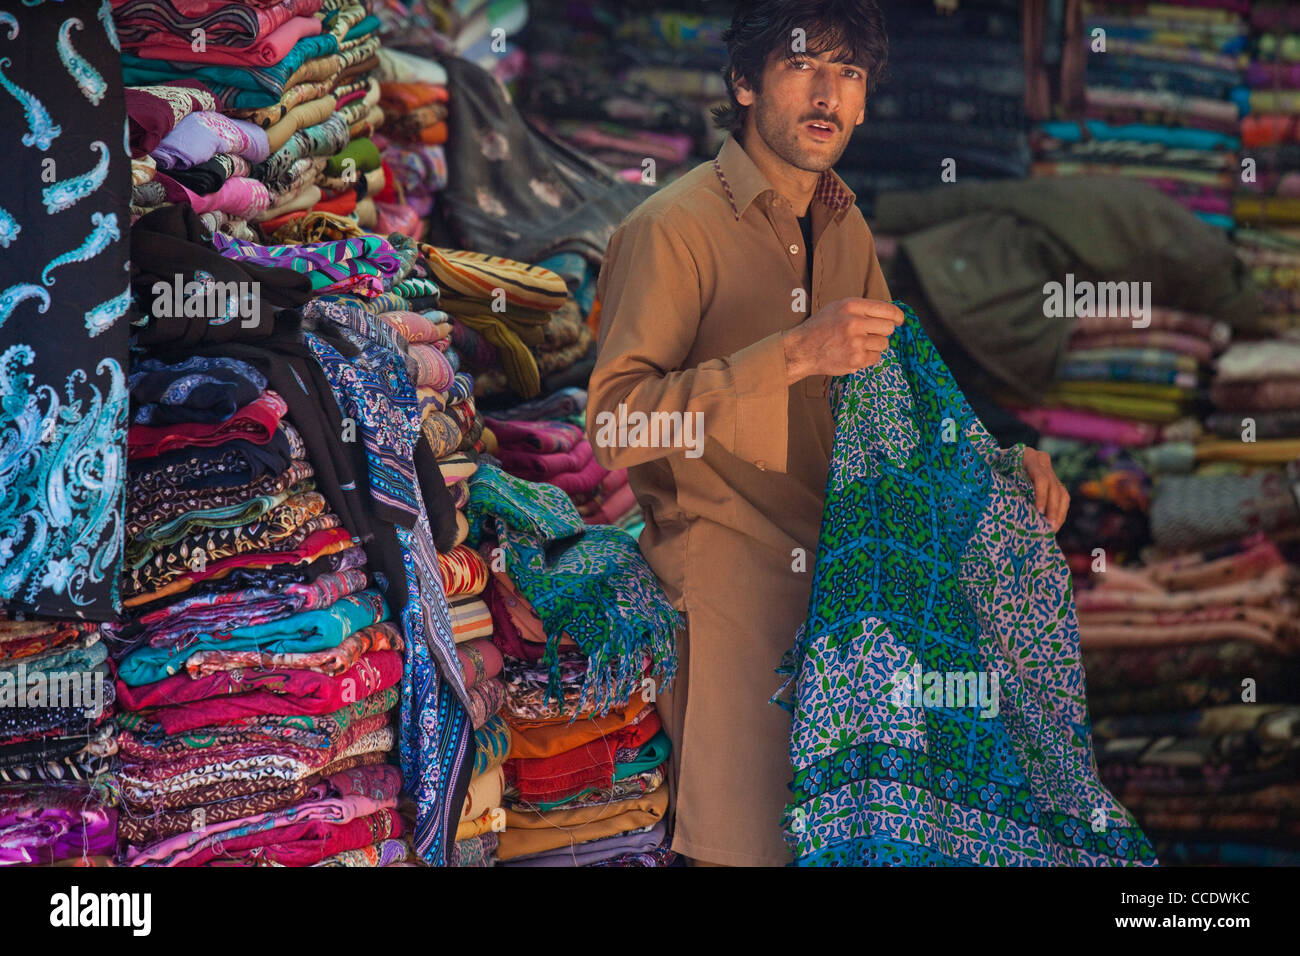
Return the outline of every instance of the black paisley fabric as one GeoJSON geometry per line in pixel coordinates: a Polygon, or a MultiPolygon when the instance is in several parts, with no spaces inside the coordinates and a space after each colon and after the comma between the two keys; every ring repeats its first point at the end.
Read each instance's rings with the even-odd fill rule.
{"type": "Polygon", "coordinates": [[[108,0],[69,0],[35,5],[6,3],[0,14],[0,148],[5,160],[0,182],[0,601],[15,610],[98,620],[112,618],[119,608],[118,573],[123,548],[127,340],[133,316],[128,272],[130,169],[121,71],[108,0]]]}

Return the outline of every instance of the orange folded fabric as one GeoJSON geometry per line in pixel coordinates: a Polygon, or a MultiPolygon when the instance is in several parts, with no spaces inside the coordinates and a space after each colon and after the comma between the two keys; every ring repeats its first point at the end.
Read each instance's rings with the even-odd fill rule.
{"type": "Polygon", "coordinates": [[[508,758],[547,758],[576,748],[635,723],[649,704],[640,694],[635,694],[623,707],[612,709],[604,716],[588,715],[571,721],[567,716],[541,720],[523,720],[508,718],[511,731],[511,747],[508,758]]]}

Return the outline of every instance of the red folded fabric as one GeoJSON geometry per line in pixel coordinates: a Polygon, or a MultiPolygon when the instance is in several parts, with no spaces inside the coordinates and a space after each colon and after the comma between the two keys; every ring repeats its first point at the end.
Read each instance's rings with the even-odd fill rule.
{"type": "Polygon", "coordinates": [[[490,638],[481,638],[456,645],[456,651],[463,673],[466,687],[469,688],[498,676],[503,668],[503,657],[501,652],[490,638]]]}
{"type": "Polygon", "coordinates": [[[639,748],[657,734],[663,725],[657,712],[652,712],[639,722],[630,724],[593,741],[551,757],[539,758],[512,758],[505,763],[507,781],[518,788],[521,800],[537,803],[552,802],[566,799],[593,788],[606,788],[612,785],[616,754],[619,750],[639,748]]]}
{"type": "Polygon", "coordinates": [[[220,842],[221,858],[210,847],[177,865],[195,866],[210,862],[214,865],[250,865],[273,862],[288,866],[309,866],[335,854],[348,850],[360,849],[403,834],[402,820],[397,810],[389,808],[340,824],[312,821],[281,827],[265,832],[225,838],[220,842]],[[264,842],[270,834],[280,841],[272,844],[264,842]]]}
{"type": "Polygon", "coordinates": [[[169,451],[186,447],[212,447],[234,439],[243,439],[256,444],[267,444],[287,411],[287,403],[274,391],[268,390],[224,421],[213,423],[184,423],[155,426],[132,424],[128,430],[128,454],[132,460],[155,457],[169,451]]]}
{"type": "Polygon", "coordinates": [[[122,46],[133,53],[147,58],[208,65],[244,66],[253,68],[272,66],[283,60],[297,42],[305,37],[319,35],[322,30],[322,21],[314,17],[293,17],[258,39],[253,44],[243,47],[225,46],[207,43],[201,52],[194,51],[191,39],[162,31],[151,34],[148,39],[136,42],[124,42],[122,46]]]}
{"type": "MultiPolygon", "coordinates": [[[[227,696],[196,699],[174,706],[159,707],[150,716],[169,734],[181,733],[201,727],[224,723],[255,715],[288,715],[329,713],[396,684],[401,677],[403,666],[402,654],[395,651],[372,651],[363,656],[352,668],[334,677],[309,671],[266,671],[268,681],[252,681],[259,689],[227,696]]],[[[179,680],[193,680],[187,676],[178,675],[179,680]]],[[[170,690],[174,695],[180,692],[173,686],[170,690]]],[[[178,679],[169,677],[159,684],[178,679]]]]}

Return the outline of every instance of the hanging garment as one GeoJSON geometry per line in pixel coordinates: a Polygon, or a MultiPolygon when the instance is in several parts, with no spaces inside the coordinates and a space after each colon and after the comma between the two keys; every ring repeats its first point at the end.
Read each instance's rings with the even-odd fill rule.
{"type": "Polygon", "coordinates": [[[836,430],[809,612],[788,658],[792,674],[780,695],[793,712],[790,754],[795,779],[782,826],[799,865],[1061,865],[1154,864],[1155,852],[1131,816],[1100,782],[1093,752],[1070,574],[1049,525],[1034,506],[1032,486],[1022,471],[1023,445],[1001,451],[980,424],[910,308],[897,301],[907,316],[877,365],[835,380],[831,394],[836,430]]]}
{"type": "Polygon", "coordinates": [[[131,177],[121,71],[97,1],[73,0],[40,6],[7,4],[0,16],[0,138],[7,162],[0,192],[0,492],[0,600],[39,613],[109,620],[119,610],[118,565],[121,560],[127,395],[124,369],[132,310],[127,257],[131,177]]]}

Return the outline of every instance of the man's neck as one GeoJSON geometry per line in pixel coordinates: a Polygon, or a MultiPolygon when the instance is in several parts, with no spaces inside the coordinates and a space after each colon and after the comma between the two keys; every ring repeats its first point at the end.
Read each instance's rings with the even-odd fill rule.
{"type": "Polygon", "coordinates": [[[801,217],[807,214],[821,174],[800,169],[791,165],[771,150],[763,140],[751,127],[747,126],[736,138],[755,165],[781,196],[789,202],[796,215],[801,217]]]}

